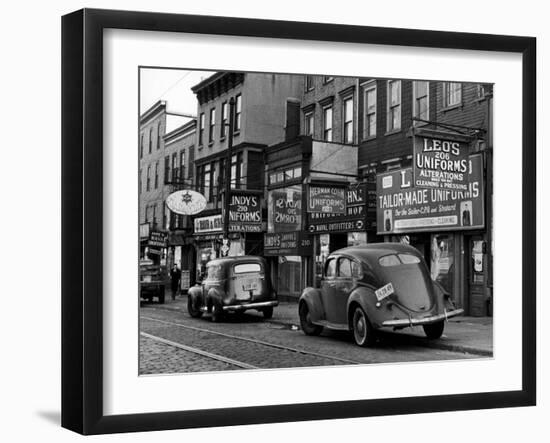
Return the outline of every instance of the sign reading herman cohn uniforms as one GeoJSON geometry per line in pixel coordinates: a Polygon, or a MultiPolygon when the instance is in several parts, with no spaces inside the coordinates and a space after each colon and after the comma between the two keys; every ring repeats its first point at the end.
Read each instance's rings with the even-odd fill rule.
{"type": "Polygon", "coordinates": [[[445,189],[432,189],[413,186],[412,169],[406,168],[377,175],[377,230],[379,235],[405,233],[476,229],[484,227],[484,201],[483,160],[480,154],[476,154],[469,157],[467,164],[467,190],[445,189]]]}
{"type": "Polygon", "coordinates": [[[424,188],[467,191],[468,189],[468,158],[469,148],[467,144],[454,141],[417,136],[414,139],[413,174],[415,187],[424,188]]]}

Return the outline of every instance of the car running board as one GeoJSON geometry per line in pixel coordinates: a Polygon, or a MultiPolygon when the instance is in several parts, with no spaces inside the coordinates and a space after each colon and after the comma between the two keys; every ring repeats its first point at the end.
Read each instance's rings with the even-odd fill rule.
{"type": "Polygon", "coordinates": [[[337,330],[348,331],[349,329],[348,325],[346,324],[338,324],[334,323],[324,320],[319,320],[319,321],[312,322],[316,325],[322,326],[332,330],[337,330]]]}

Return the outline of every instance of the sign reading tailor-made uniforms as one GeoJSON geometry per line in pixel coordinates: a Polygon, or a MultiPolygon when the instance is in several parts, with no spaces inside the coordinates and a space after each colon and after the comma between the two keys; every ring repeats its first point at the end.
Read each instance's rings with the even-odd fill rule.
{"type": "Polygon", "coordinates": [[[390,234],[453,230],[464,230],[484,227],[484,201],[483,160],[480,154],[469,156],[467,172],[467,190],[440,189],[421,188],[413,186],[412,167],[377,175],[377,228],[378,234],[390,234]]]}
{"type": "Polygon", "coordinates": [[[236,191],[232,191],[229,206],[229,232],[262,232],[261,204],[259,195],[255,195],[236,191]]]}
{"type": "Polygon", "coordinates": [[[298,231],[302,229],[302,196],[301,185],[297,185],[284,188],[272,190],[268,191],[268,232],[287,232],[298,231]]]}
{"type": "Polygon", "coordinates": [[[334,232],[362,231],[372,226],[375,218],[375,211],[369,211],[368,201],[375,197],[375,190],[374,186],[367,184],[362,184],[358,185],[351,185],[345,192],[345,212],[342,216],[324,212],[312,212],[308,214],[308,222],[307,229],[311,234],[334,232]]]}
{"type": "Polygon", "coordinates": [[[467,144],[463,143],[435,138],[416,136],[414,140],[413,170],[414,186],[418,188],[424,188],[468,191],[468,157],[469,149],[467,144]]]}
{"type": "Polygon", "coordinates": [[[346,211],[346,188],[341,186],[332,186],[308,185],[307,212],[311,212],[324,213],[334,215],[344,215],[346,211]]]}
{"type": "Polygon", "coordinates": [[[276,256],[291,255],[306,256],[312,254],[312,238],[301,231],[297,231],[293,232],[269,233],[264,234],[264,256],[276,256]]]}

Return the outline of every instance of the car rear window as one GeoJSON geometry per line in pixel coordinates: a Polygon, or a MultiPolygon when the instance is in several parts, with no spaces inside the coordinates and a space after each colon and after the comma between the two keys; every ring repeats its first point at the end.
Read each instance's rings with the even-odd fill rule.
{"type": "Polygon", "coordinates": [[[419,258],[411,254],[399,253],[401,254],[393,254],[384,256],[379,258],[380,265],[385,267],[398,266],[404,264],[415,264],[420,262],[419,258]]]}
{"type": "Polygon", "coordinates": [[[258,263],[245,263],[241,264],[238,264],[234,266],[234,273],[237,274],[255,272],[261,272],[262,269],[260,264],[258,263]]]}

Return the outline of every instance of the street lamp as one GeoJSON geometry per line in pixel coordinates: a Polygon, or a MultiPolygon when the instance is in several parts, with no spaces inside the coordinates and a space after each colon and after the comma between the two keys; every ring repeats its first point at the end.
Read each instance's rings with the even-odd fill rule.
{"type": "Polygon", "coordinates": [[[233,138],[234,116],[235,99],[232,96],[229,101],[229,121],[228,146],[226,158],[226,162],[224,194],[224,211],[223,234],[221,253],[222,256],[227,256],[229,251],[229,209],[231,189],[231,166],[232,158],[233,138]]]}

